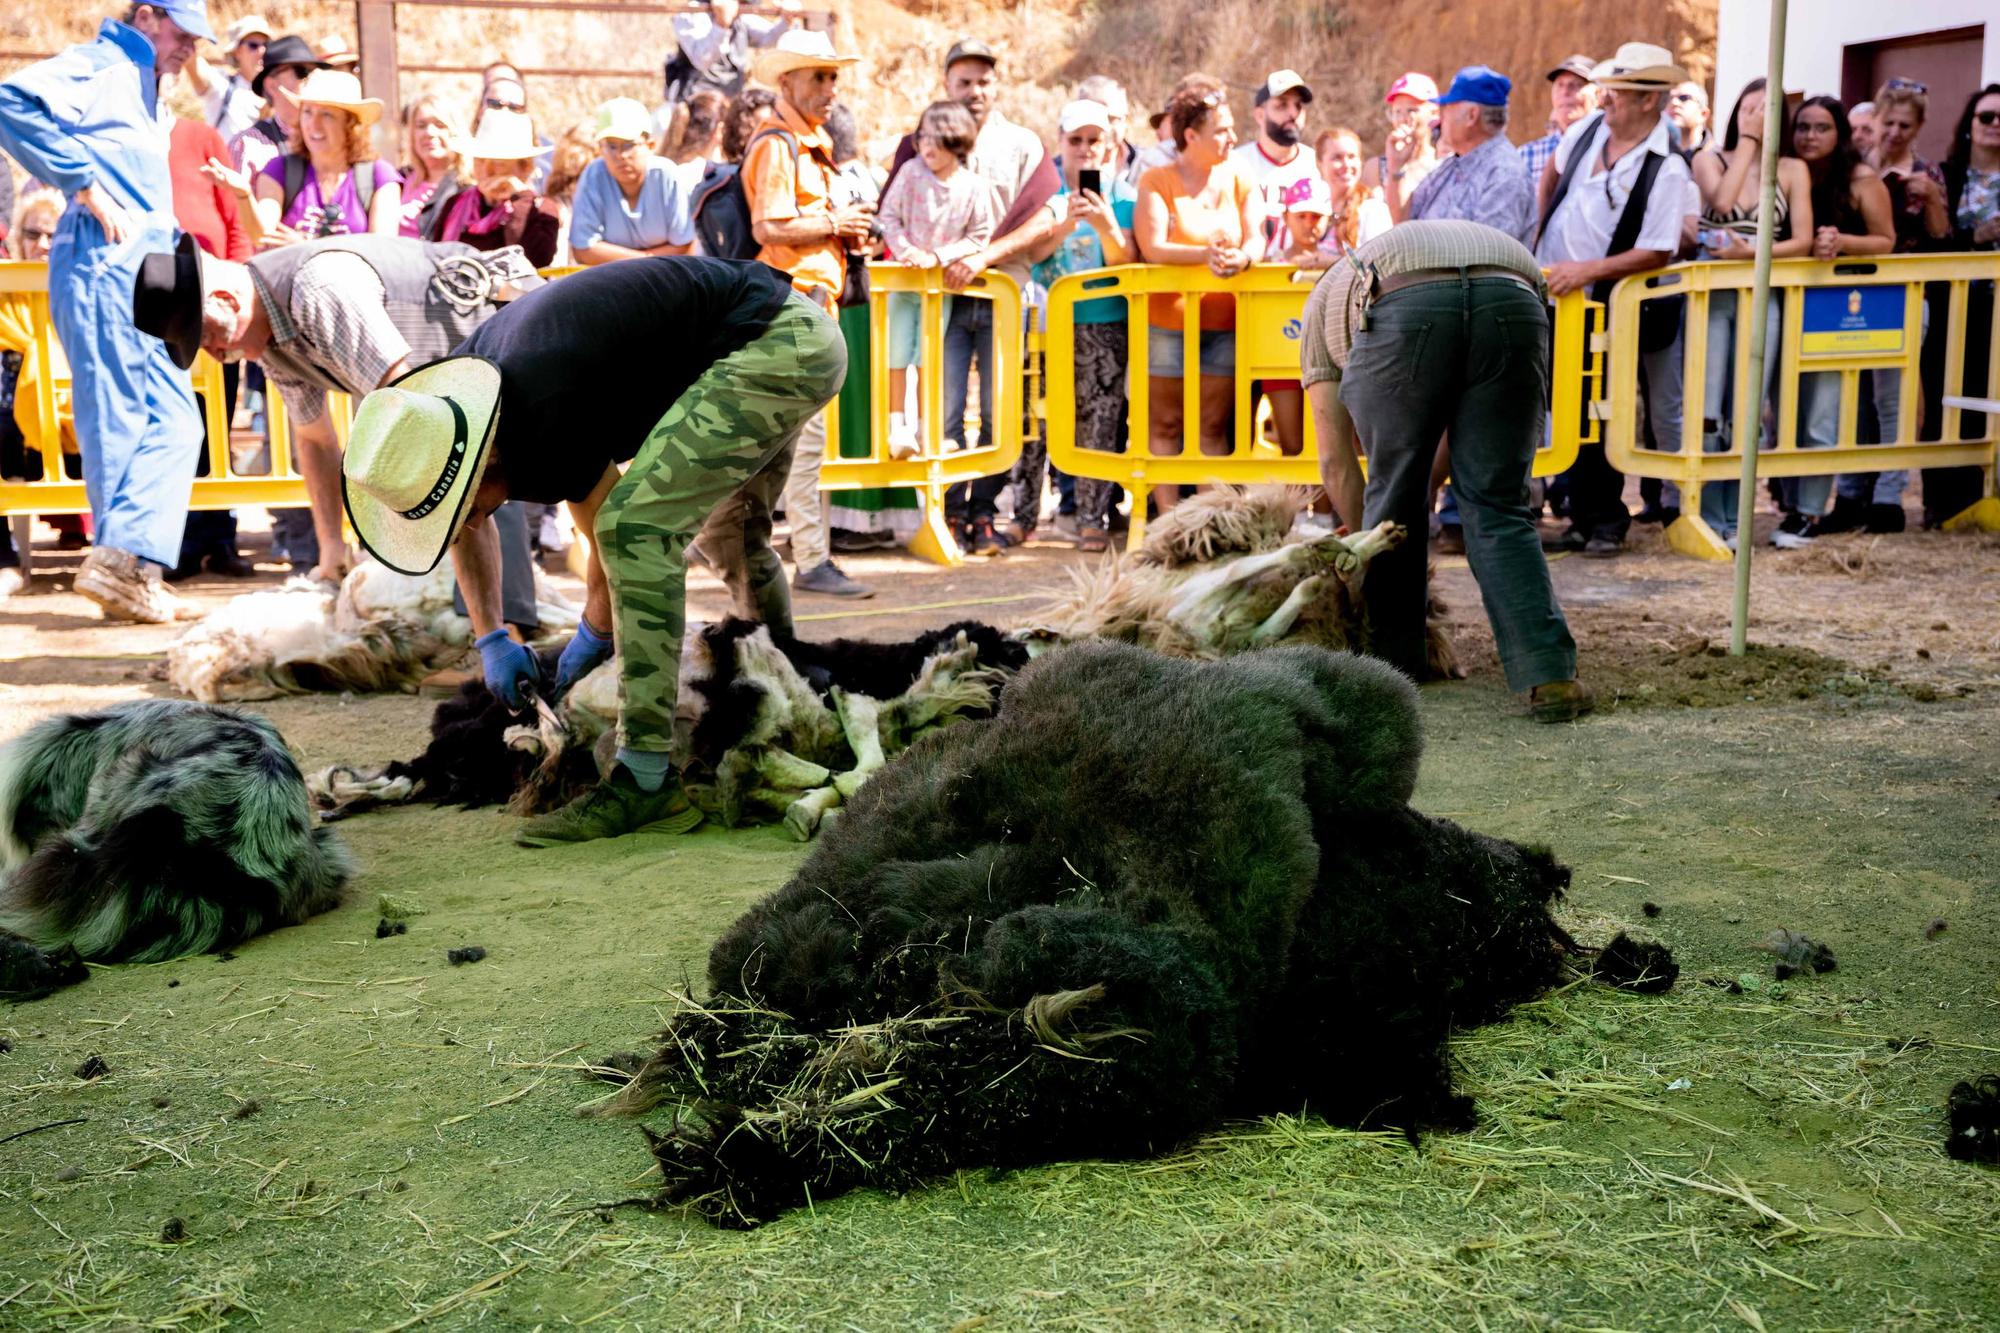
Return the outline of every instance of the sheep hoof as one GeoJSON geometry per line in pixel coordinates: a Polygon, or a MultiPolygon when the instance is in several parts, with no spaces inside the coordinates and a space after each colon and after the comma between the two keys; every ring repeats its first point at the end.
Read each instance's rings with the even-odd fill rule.
{"type": "Polygon", "coordinates": [[[836,788],[829,786],[806,793],[788,807],[784,816],[784,825],[794,839],[801,842],[809,841],[813,837],[826,813],[841,804],[841,795],[836,788]]]}
{"type": "Polygon", "coordinates": [[[845,801],[851,800],[872,775],[872,770],[866,771],[856,769],[834,775],[831,783],[845,801]]]}

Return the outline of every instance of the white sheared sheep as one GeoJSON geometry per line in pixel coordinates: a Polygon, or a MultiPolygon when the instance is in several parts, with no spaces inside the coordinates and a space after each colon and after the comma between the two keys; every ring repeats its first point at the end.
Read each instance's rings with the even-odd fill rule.
{"type": "MultiPolygon", "coordinates": [[[[298,579],[280,589],[242,595],[191,628],[167,650],[166,679],[177,691],[205,702],[250,701],[314,691],[379,691],[409,688],[424,675],[458,657],[471,640],[470,622],[453,610],[453,576],[447,564],[423,576],[403,575],[369,560],[350,572],[337,595],[298,579]]],[[[537,576],[538,610],[544,637],[568,636],[578,620],[576,608],[537,576]]]]}

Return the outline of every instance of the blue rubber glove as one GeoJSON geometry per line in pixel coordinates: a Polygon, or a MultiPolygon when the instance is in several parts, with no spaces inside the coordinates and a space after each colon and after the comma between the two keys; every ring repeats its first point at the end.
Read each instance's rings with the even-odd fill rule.
{"type": "Polygon", "coordinates": [[[512,709],[520,710],[528,704],[521,690],[524,684],[539,690],[541,685],[539,662],[531,650],[511,638],[503,627],[480,637],[474,643],[482,658],[484,677],[488,688],[512,709]]]}
{"type": "Polygon", "coordinates": [[[589,674],[613,655],[614,645],[612,636],[599,634],[581,617],[576,632],[559,657],[553,696],[559,700],[580,680],[589,674]]]}

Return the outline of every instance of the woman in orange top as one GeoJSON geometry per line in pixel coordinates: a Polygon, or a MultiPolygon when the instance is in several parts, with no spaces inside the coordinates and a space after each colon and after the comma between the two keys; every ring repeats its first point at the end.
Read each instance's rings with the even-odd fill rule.
{"type": "MultiPolygon", "coordinates": [[[[1253,263],[1255,188],[1227,161],[1236,141],[1232,113],[1219,82],[1191,80],[1174,94],[1166,118],[1177,151],[1175,162],[1144,172],[1139,181],[1134,233],[1142,259],[1153,264],[1205,265],[1218,276],[1235,276],[1253,263]]],[[[1149,448],[1154,455],[1178,455],[1183,451],[1184,297],[1155,294],[1149,306],[1149,448]]],[[[1199,315],[1200,445],[1204,454],[1219,455],[1230,452],[1233,391],[1235,303],[1229,294],[1213,293],[1202,296],[1199,315]]],[[[1155,508],[1164,513],[1178,500],[1178,487],[1154,487],[1155,508]]]]}

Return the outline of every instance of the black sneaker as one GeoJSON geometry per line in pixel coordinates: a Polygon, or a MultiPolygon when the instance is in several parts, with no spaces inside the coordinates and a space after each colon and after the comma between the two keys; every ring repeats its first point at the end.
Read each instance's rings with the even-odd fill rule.
{"type": "Polygon", "coordinates": [[[1900,504],[1875,503],[1868,506],[1865,522],[1865,531],[1872,534],[1899,533],[1907,529],[1907,514],[1900,504]]]}
{"type": "Polygon", "coordinates": [[[1811,522],[1804,514],[1794,511],[1786,513],[1779,526],[1772,534],[1771,543],[1774,548],[1789,550],[1805,549],[1811,545],[1815,539],[1811,529],[1811,522]]]}
{"type": "Polygon", "coordinates": [[[1832,510],[1818,520],[1818,531],[1822,533],[1839,533],[1860,529],[1869,519],[1873,507],[1856,498],[1840,496],[1835,499],[1832,510]]]}
{"type": "Polygon", "coordinates": [[[1582,548],[1582,554],[1589,558],[1610,558],[1618,556],[1623,550],[1624,544],[1621,539],[1599,536],[1593,536],[1586,541],[1582,548]]]}
{"type": "Polygon", "coordinates": [[[1545,536],[1540,540],[1543,550],[1550,553],[1573,553],[1583,551],[1588,543],[1588,538],[1575,528],[1571,528],[1553,537],[1545,536]]]}

